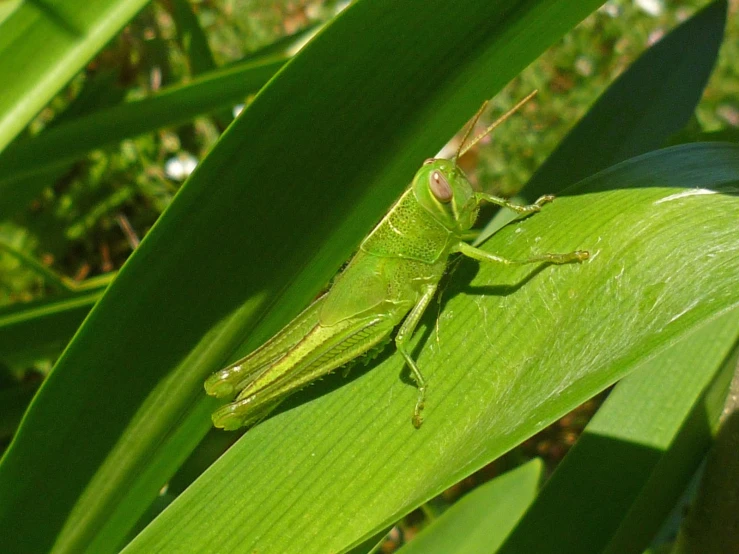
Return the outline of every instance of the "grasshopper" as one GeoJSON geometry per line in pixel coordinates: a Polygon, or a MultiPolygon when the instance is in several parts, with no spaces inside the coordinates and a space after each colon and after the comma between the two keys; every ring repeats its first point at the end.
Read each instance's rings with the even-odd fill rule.
{"type": "Polygon", "coordinates": [[[515,264],[580,262],[588,258],[588,251],[576,251],[564,254],[543,254],[523,260],[506,259],[467,244],[481,204],[487,202],[512,210],[522,217],[538,212],[544,204],[555,199],[550,194],[529,205],[516,205],[502,198],[475,191],[457,163],[458,159],[532,97],[535,90],[465,146],[471,131],[487,104],[483,104],[472,122],[452,159],[427,159],[408,188],[360,245],[357,252],[329,289],[272,338],[244,358],[210,376],[205,383],[206,393],[219,398],[237,397],[213,413],[215,427],[232,430],[259,422],[288,394],[384,345],[396,327],[395,343],[419,390],[411,422],[416,428],[421,427],[427,384],[409,349],[409,342],[424,312],[434,296],[451,254],[456,253],[484,262],[515,264]]]}

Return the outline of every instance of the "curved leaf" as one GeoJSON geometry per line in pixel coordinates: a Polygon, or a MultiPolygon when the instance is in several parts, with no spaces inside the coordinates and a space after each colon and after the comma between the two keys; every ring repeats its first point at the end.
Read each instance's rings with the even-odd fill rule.
{"type": "Polygon", "coordinates": [[[0,467],[0,524],[14,530],[9,548],[69,552],[113,550],[210,426],[209,413],[215,404],[202,393],[204,376],[223,365],[248,332],[247,348],[254,347],[295,315],[328,280],[408,182],[416,168],[467,120],[477,107],[601,2],[597,0],[473,0],[460,5],[439,0],[402,3],[384,0],[353,3],[278,74],[234,124],[192,176],[94,308],[34,400],[0,467]]]}
{"type": "Polygon", "coordinates": [[[558,193],[562,189],[611,165],[666,145],[668,138],[682,129],[692,117],[715,63],[722,40],[727,14],[727,0],[719,0],[710,4],[651,47],[618,78],[597,101],[584,117],[540,167],[521,193],[523,197],[532,201],[542,194],[558,193]]]}
{"type": "Polygon", "coordinates": [[[721,410],[708,410],[704,398],[732,347],[739,331],[739,311],[733,310],[706,325],[641,366],[618,385],[588,425],[576,444],[546,484],[536,501],[497,554],[513,554],[524,552],[555,554],[565,550],[572,554],[643,552],[686,488],[701,463],[712,438],[711,433],[721,410]]]}
{"type": "Polygon", "coordinates": [[[739,196],[729,194],[739,186],[739,146],[720,144],[695,144],[654,152],[617,165],[577,185],[540,214],[500,230],[482,248],[513,259],[544,251],[559,252],[582,248],[592,251],[591,259],[581,265],[513,269],[465,261],[454,274],[444,294],[448,300],[435,325],[435,313],[426,313],[426,331],[415,336],[419,365],[429,382],[424,426],[418,431],[409,423],[416,392],[406,375],[401,356],[392,356],[352,382],[314,401],[305,402],[254,428],[242,438],[127,547],[126,553],[161,551],[206,552],[256,551],[281,553],[342,552],[521,442],[701,325],[739,305],[739,242],[736,231],[739,196]]]}
{"type": "Polygon", "coordinates": [[[55,126],[31,138],[17,141],[0,155],[0,194],[8,187],[18,186],[27,178],[72,162],[91,150],[170,125],[181,124],[199,115],[220,109],[236,103],[265,84],[286,61],[284,56],[272,59],[236,65],[206,73],[186,84],[169,87],[147,98],[125,102],[88,113],[55,126]],[[45,152],[43,158],[39,161],[39,152],[45,152]]]}
{"type": "Polygon", "coordinates": [[[147,0],[33,0],[19,3],[0,23],[0,80],[3,84],[3,93],[0,97],[0,152],[26,127],[30,121],[107,42],[140,10],[147,4],[147,0]]]}
{"type": "Polygon", "coordinates": [[[409,543],[403,546],[397,553],[401,554],[488,554],[497,550],[504,539],[516,525],[536,497],[540,483],[544,477],[544,463],[539,459],[535,459],[474,489],[458,501],[434,521],[409,543]]]}

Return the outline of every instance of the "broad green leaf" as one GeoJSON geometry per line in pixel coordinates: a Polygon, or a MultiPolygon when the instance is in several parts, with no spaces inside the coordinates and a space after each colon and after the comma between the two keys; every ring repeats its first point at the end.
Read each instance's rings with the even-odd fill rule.
{"type": "Polygon", "coordinates": [[[711,441],[712,422],[704,406],[703,397],[739,334],[739,311],[734,310],[705,326],[646,363],[618,385],[590,423],[577,443],[547,483],[532,507],[500,550],[499,554],[526,552],[549,553],[578,553],[607,552],[616,554],[639,553],[644,550],[696,471],[711,441]]]}
{"type": "Polygon", "coordinates": [[[351,5],[279,73],[231,127],[185,185],[90,314],[37,395],[0,467],[0,523],[13,531],[10,548],[43,551],[54,545],[56,552],[113,551],[210,426],[209,413],[216,403],[203,395],[202,380],[225,363],[247,336],[243,349],[253,348],[291,318],[320,290],[409,181],[415,169],[461,127],[477,108],[601,2],[576,0],[473,0],[462,5],[434,0],[418,4],[364,0],[351,5]],[[39,482],[48,485],[39,495],[39,482]]]}
{"type": "Polygon", "coordinates": [[[147,0],[46,0],[12,3],[11,11],[0,22],[0,80],[3,84],[3,92],[0,96],[0,152],[26,127],[31,120],[106,43],[117,34],[130,19],[147,4],[147,0]]]}
{"type": "Polygon", "coordinates": [[[535,498],[543,475],[544,467],[541,460],[535,459],[494,479],[470,492],[457,502],[410,542],[399,550],[397,554],[487,554],[495,551],[518,522],[535,498]]]}
{"type": "MultiPolygon", "coordinates": [[[[739,333],[739,312],[733,311],[710,323],[644,364],[618,385],[530,508],[533,498],[525,506],[528,510],[522,520],[511,504],[522,498],[520,491],[494,489],[496,483],[516,473],[511,472],[471,492],[400,551],[404,554],[413,552],[556,553],[597,552],[606,551],[615,553],[642,552],[665,513],[669,511],[697,467],[711,438],[711,427],[721,410],[705,410],[703,396],[739,333]],[[501,515],[511,518],[514,525],[506,525],[495,519],[501,515]],[[507,541],[502,540],[513,530],[507,541]]],[[[713,532],[702,538],[703,544],[722,534],[713,532]]],[[[714,548],[705,552],[724,551],[714,548]]]]}
{"type": "MultiPolygon", "coordinates": [[[[591,171],[662,143],[690,117],[715,59],[725,22],[726,2],[716,2],[671,32],[634,63],[604,94],[540,169],[524,191],[524,198],[532,198],[541,193],[547,181],[554,190],[591,171]],[[695,48],[686,49],[683,44],[697,40],[695,48]],[[594,140],[597,133],[603,140],[594,140]]],[[[645,463],[633,466],[622,462],[623,455],[603,456],[598,443],[585,439],[572,453],[510,540],[504,551],[559,551],[567,549],[589,552],[603,549],[638,497],[652,509],[627,523],[640,527],[640,534],[630,527],[618,535],[637,537],[654,531],[654,520],[669,508],[670,496],[684,487],[679,477],[671,483],[654,478],[666,492],[660,499],[641,490],[654,467],[645,463]],[[605,478],[597,488],[586,477],[596,471],[613,483],[609,489],[605,478]],[[606,502],[601,495],[604,488],[612,502],[606,502]],[[608,464],[620,460],[615,468],[608,464]],[[587,461],[594,461],[595,469],[587,461]]],[[[609,412],[641,414],[642,429],[626,421],[612,421],[615,428],[629,427],[633,435],[656,432],[649,426],[653,418],[647,411],[650,407],[661,416],[657,431],[663,433],[667,442],[674,436],[674,428],[685,418],[684,403],[694,401],[690,391],[678,388],[686,383],[668,370],[651,378],[648,368],[670,367],[673,357],[683,361],[691,359],[694,349],[705,349],[699,337],[685,340],[653,360],[627,381],[629,390],[642,390],[642,396],[614,395],[598,417],[606,421],[609,412]],[[662,403],[650,405],[649,391],[669,397],[672,393],[671,410],[665,410],[662,403]],[[677,400],[681,393],[684,398],[682,406],[677,400]]],[[[706,439],[705,435],[683,435],[683,456],[678,456],[684,471],[692,471],[706,439]],[[693,456],[687,455],[692,444],[693,456]]],[[[655,453],[652,462],[671,458],[667,453],[655,453]]],[[[703,376],[718,366],[702,365],[703,376]]],[[[726,346],[714,341],[711,345],[717,352],[726,346]]],[[[682,364],[683,371],[692,369],[682,364]]]]}
{"type": "Polygon", "coordinates": [[[579,248],[589,249],[593,257],[582,265],[514,269],[463,261],[449,280],[440,316],[430,309],[414,350],[429,384],[425,424],[416,431],[409,422],[416,393],[400,356],[393,356],[327,395],[326,384],[339,385],[339,375],[296,396],[284,412],[251,430],[127,547],[126,553],[161,551],[200,552],[339,552],[351,547],[538,431],[698,327],[739,305],[739,243],[736,232],[739,197],[730,193],[739,185],[739,146],[698,143],[654,152],[617,165],[583,182],[534,217],[506,227],[484,244],[484,249],[517,259],[535,252],[564,252],[579,248]]]}

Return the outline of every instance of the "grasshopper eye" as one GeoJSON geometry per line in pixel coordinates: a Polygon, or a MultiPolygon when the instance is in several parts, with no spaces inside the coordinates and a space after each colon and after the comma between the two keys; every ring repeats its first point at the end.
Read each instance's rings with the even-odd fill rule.
{"type": "Polygon", "coordinates": [[[438,200],[443,203],[447,203],[452,200],[453,194],[451,187],[445,177],[438,171],[434,171],[430,174],[429,181],[431,191],[436,198],[438,200]]]}

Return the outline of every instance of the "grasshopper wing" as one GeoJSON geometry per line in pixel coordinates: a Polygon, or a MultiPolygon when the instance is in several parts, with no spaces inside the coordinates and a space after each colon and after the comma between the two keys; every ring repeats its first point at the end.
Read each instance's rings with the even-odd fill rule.
{"type": "Polygon", "coordinates": [[[373,349],[386,339],[408,310],[407,306],[387,301],[388,288],[382,274],[384,262],[380,259],[360,253],[337,279],[328,293],[316,301],[272,339],[244,359],[213,375],[206,384],[209,394],[228,397],[235,391],[240,391],[235,401],[222,407],[213,414],[215,426],[233,430],[261,419],[288,394],[325,375],[373,349]]]}
{"type": "Polygon", "coordinates": [[[278,360],[285,356],[317,323],[320,309],[326,298],[325,294],[315,301],[277,334],[268,341],[245,357],[210,376],[205,383],[206,394],[220,398],[231,397],[237,392],[242,390],[266,371],[278,360]]]}

